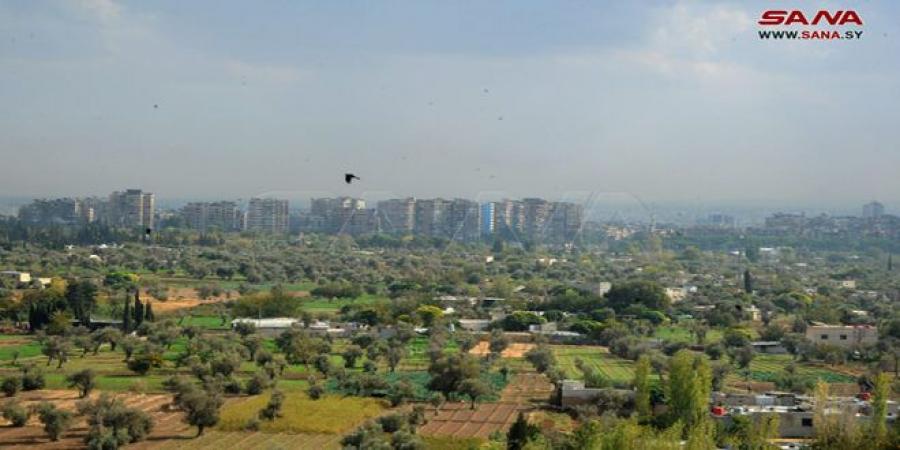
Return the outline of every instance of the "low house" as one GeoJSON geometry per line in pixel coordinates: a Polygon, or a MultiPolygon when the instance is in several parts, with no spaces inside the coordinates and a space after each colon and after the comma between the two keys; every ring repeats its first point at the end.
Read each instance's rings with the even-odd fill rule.
{"type": "Polygon", "coordinates": [[[824,344],[833,345],[844,348],[850,348],[876,344],[878,340],[878,334],[877,327],[869,325],[827,325],[822,324],[808,326],[805,334],[806,338],[815,344],[824,344]]]}
{"type": "Polygon", "coordinates": [[[762,312],[756,305],[751,305],[745,309],[746,312],[751,321],[758,322],[762,320],[762,312]]]}
{"type": "Polygon", "coordinates": [[[459,319],[457,322],[459,323],[459,327],[467,331],[474,331],[478,332],[487,330],[491,323],[491,320],[487,319],[459,319]]]}
{"type": "Polygon", "coordinates": [[[598,398],[608,395],[611,396],[620,396],[626,398],[633,397],[634,393],[630,390],[609,388],[586,388],[584,381],[568,379],[562,381],[559,388],[558,397],[560,406],[564,408],[587,404],[591,404],[597,402],[598,398]]]}
{"type": "Polygon", "coordinates": [[[10,270],[5,271],[0,271],[0,277],[7,279],[17,284],[25,284],[30,283],[32,279],[30,273],[10,270]]]}
{"type": "Polygon", "coordinates": [[[260,319],[244,318],[237,318],[232,321],[232,329],[239,323],[248,323],[255,326],[257,333],[265,337],[274,337],[279,335],[285,331],[297,326],[301,326],[302,322],[298,319],[292,318],[264,318],[260,319]]]}
{"type": "Polygon", "coordinates": [[[782,345],[780,341],[755,341],[750,343],[754,351],[758,353],[771,354],[783,354],[787,353],[787,349],[782,345]]]}

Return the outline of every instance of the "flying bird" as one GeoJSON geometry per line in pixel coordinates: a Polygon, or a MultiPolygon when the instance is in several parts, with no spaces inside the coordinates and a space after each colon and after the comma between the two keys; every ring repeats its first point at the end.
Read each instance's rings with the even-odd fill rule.
{"type": "Polygon", "coordinates": [[[345,181],[347,184],[351,184],[353,179],[361,180],[362,179],[358,177],[351,173],[346,173],[345,176],[345,181]]]}

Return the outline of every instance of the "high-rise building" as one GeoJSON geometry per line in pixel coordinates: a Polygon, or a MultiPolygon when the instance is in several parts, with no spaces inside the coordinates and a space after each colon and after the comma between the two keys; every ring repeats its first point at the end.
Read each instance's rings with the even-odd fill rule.
{"type": "Polygon", "coordinates": [[[289,205],[287,200],[274,199],[252,198],[249,202],[246,221],[246,229],[250,231],[254,231],[266,233],[284,233],[288,232],[289,205]]]}
{"type": "Polygon", "coordinates": [[[413,231],[415,223],[415,211],[416,199],[411,198],[385,200],[377,203],[377,209],[380,219],[381,226],[384,231],[388,233],[403,234],[408,234],[413,231]]]}
{"type": "Polygon", "coordinates": [[[862,212],[863,218],[870,219],[876,219],[884,215],[884,206],[880,202],[874,201],[867,204],[863,205],[862,212]]]}
{"type": "Polygon", "coordinates": [[[193,202],[186,205],[182,208],[182,215],[188,227],[201,231],[206,231],[212,229],[223,231],[237,231],[242,229],[243,215],[235,202],[223,201],[219,202],[193,202]]]}
{"type": "Polygon", "coordinates": [[[480,218],[480,207],[478,203],[474,201],[465,199],[455,199],[449,202],[447,213],[442,225],[443,232],[439,234],[451,239],[461,241],[471,241],[479,238],[481,221],[480,218]]]}
{"type": "Polygon", "coordinates": [[[58,224],[65,225],[72,225],[92,222],[94,219],[93,209],[79,198],[61,198],[59,199],[37,199],[19,209],[19,219],[28,223],[40,225],[58,224]]]}
{"type": "Polygon", "coordinates": [[[570,241],[574,239],[581,230],[584,218],[582,205],[568,202],[555,202],[551,204],[550,214],[543,238],[553,241],[570,241]]]}
{"type": "Polygon", "coordinates": [[[376,229],[366,229],[373,224],[372,218],[367,218],[366,202],[362,199],[349,197],[339,197],[337,198],[320,198],[312,199],[310,212],[313,217],[320,218],[323,227],[322,232],[333,233],[363,234],[376,231],[376,229]]]}
{"type": "Polygon", "coordinates": [[[551,210],[551,205],[548,201],[538,198],[526,198],[522,200],[524,210],[523,213],[524,222],[523,231],[526,236],[533,238],[543,238],[551,210]]]}
{"type": "Polygon", "coordinates": [[[481,205],[481,234],[484,236],[489,236],[494,234],[495,220],[495,203],[485,203],[481,205]]]}
{"type": "Polygon", "coordinates": [[[524,224],[524,209],[521,202],[507,199],[494,203],[494,224],[493,228],[494,232],[507,238],[518,239],[517,236],[522,232],[524,224]]]}
{"type": "Polygon", "coordinates": [[[154,223],[155,203],[154,194],[142,191],[139,189],[129,189],[123,192],[118,191],[110,194],[107,210],[107,220],[112,226],[153,228],[154,223]]]}
{"type": "Polygon", "coordinates": [[[449,203],[446,199],[436,198],[438,199],[417,200],[415,204],[415,213],[414,230],[415,234],[426,236],[443,236],[445,220],[448,211],[449,203]]]}

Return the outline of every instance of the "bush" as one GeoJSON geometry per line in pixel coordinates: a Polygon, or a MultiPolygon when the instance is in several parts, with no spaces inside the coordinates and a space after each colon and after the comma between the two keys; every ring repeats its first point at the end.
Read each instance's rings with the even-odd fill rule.
{"type": "Polygon", "coordinates": [[[21,388],[22,382],[20,377],[16,376],[10,376],[3,379],[2,383],[0,383],[0,388],[7,397],[12,397],[16,395],[21,388]]]}
{"type": "Polygon", "coordinates": [[[323,387],[319,384],[311,384],[307,391],[308,396],[313,400],[317,400],[321,398],[325,391],[323,387]]]}
{"type": "Polygon", "coordinates": [[[126,407],[123,401],[102,393],[99,398],[93,401],[85,400],[77,403],[78,414],[86,417],[89,430],[84,440],[89,450],[105,450],[116,449],[131,443],[145,439],[153,429],[153,422],[148,414],[138,409],[126,407]]]}
{"type": "Polygon", "coordinates": [[[249,395],[256,395],[260,394],[267,388],[271,385],[271,381],[268,376],[268,375],[261,371],[257,371],[246,383],[245,392],[249,395]]]}
{"type": "Polygon", "coordinates": [[[38,369],[32,366],[33,367],[27,367],[23,369],[22,382],[22,390],[27,391],[36,390],[44,388],[46,384],[43,373],[38,369]]]}
{"type": "Polygon", "coordinates": [[[382,428],[385,433],[393,433],[402,429],[407,421],[407,417],[403,414],[392,414],[380,417],[378,421],[382,428]]]}
{"type": "Polygon", "coordinates": [[[267,404],[259,413],[259,418],[271,421],[281,416],[281,411],[284,399],[284,394],[278,390],[273,390],[270,398],[267,404]]]}
{"type": "Polygon", "coordinates": [[[71,425],[72,419],[72,412],[57,409],[52,403],[44,402],[37,407],[37,412],[39,420],[43,425],[43,429],[48,435],[52,441],[58,441],[59,439],[71,425]]]}
{"type": "Polygon", "coordinates": [[[69,387],[75,387],[79,389],[80,397],[84,398],[88,396],[92,390],[96,387],[95,379],[96,377],[94,371],[91,369],[85,369],[78,372],[76,372],[66,377],[69,387]]]}
{"type": "Polygon", "coordinates": [[[31,414],[30,410],[13,401],[12,401],[5,404],[2,411],[2,417],[7,420],[10,421],[13,427],[21,427],[25,426],[31,414]]]}

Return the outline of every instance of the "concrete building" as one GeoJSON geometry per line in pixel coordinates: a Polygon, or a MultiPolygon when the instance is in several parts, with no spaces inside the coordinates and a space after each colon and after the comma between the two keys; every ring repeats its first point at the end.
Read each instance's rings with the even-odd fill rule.
{"type": "Polygon", "coordinates": [[[154,194],[137,189],[129,189],[125,191],[117,191],[110,194],[106,213],[108,223],[115,226],[138,228],[136,227],[152,229],[154,225],[155,203],[155,198],[154,194]]]}
{"type": "Polygon", "coordinates": [[[561,382],[558,394],[559,405],[565,408],[588,404],[594,404],[600,396],[606,394],[615,395],[622,398],[633,398],[634,392],[631,390],[608,388],[586,388],[584,381],[568,379],[561,382]]]}
{"type": "Polygon", "coordinates": [[[548,201],[538,198],[526,198],[522,200],[524,221],[523,231],[526,236],[534,238],[540,238],[544,236],[551,213],[551,205],[548,201]]]}
{"type": "Polygon", "coordinates": [[[884,205],[877,201],[873,201],[862,206],[862,217],[865,219],[877,219],[884,215],[884,205]]]}
{"type": "Polygon", "coordinates": [[[21,221],[31,224],[38,225],[74,225],[92,222],[94,219],[94,209],[78,198],[60,198],[58,199],[37,199],[28,204],[21,207],[18,212],[18,216],[21,221]]]}
{"type": "Polygon", "coordinates": [[[785,347],[778,341],[755,341],[751,342],[751,346],[755,352],[759,353],[770,354],[784,354],[788,353],[785,347]]]}
{"type": "Polygon", "coordinates": [[[302,322],[298,319],[292,318],[265,318],[261,319],[243,318],[237,318],[232,321],[231,325],[233,329],[239,323],[248,323],[254,325],[257,333],[265,337],[274,337],[279,335],[285,331],[295,327],[302,326],[302,322]]]}
{"type": "Polygon", "coordinates": [[[480,231],[482,236],[490,236],[494,234],[495,224],[495,203],[485,203],[481,205],[481,218],[480,216],[481,227],[480,231]]]}
{"type": "Polygon", "coordinates": [[[494,222],[493,227],[494,233],[507,238],[519,239],[516,237],[522,233],[524,224],[524,209],[521,202],[505,199],[504,200],[493,203],[494,215],[494,222]]]}
{"type": "Polygon", "coordinates": [[[238,231],[243,229],[243,214],[240,210],[235,202],[222,201],[220,202],[195,202],[189,203],[182,208],[182,215],[188,227],[200,231],[207,231],[213,229],[223,231],[238,231]]]}
{"type": "Polygon", "coordinates": [[[366,210],[366,203],[363,199],[348,197],[339,197],[337,198],[316,198],[311,200],[310,214],[320,220],[322,224],[322,232],[331,233],[360,234],[371,230],[366,230],[367,224],[373,220],[369,216],[372,210],[366,210]]]}
{"type": "Polygon", "coordinates": [[[486,331],[491,323],[491,320],[487,319],[459,319],[458,322],[461,329],[468,331],[472,331],[477,332],[486,331]]]}
{"type": "Polygon", "coordinates": [[[436,198],[437,199],[417,200],[415,206],[415,215],[414,230],[415,234],[425,236],[440,236],[444,234],[444,226],[449,207],[449,203],[446,199],[436,198]]]}
{"type": "Polygon", "coordinates": [[[443,231],[442,235],[456,241],[471,241],[480,238],[480,207],[478,203],[470,200],[462,199],[453,199],[448,206],[448,210],[442,225],[443,231]]]}
{"type": "Polygon", "coordinates": [[[246,230],[253,231],[277,234],[288,232],[289,208],[288,200],[272,199],[252,198],[249,203],[246,220],[246,230]]]}
{"type": "Polygon", "coordinates": [[[824,344],[833,345],[844,348],[850,348],[876,344],[878,340],[878,334],[877,327],[868,325],[811,325],[807,327],[805,337],[815,344],[824,344]]]}
{"type": "Polygon", "coordinates": [[[583,206],[578,204],[566,202],[555,202],[551,204],[549,221],[543,236],[545,239],[557,241],[571,241],[580,233],[584,219],[583,210],[583,206]]]}
{"type": "Polygon", "coordinates": [[[380,219],[381,227],[384,232],[403,235],[412,233],[415,225],[415,212],[416,199],[411,197],[403,199],[392,199],[378,202],[377,209],[380,219]]]}

